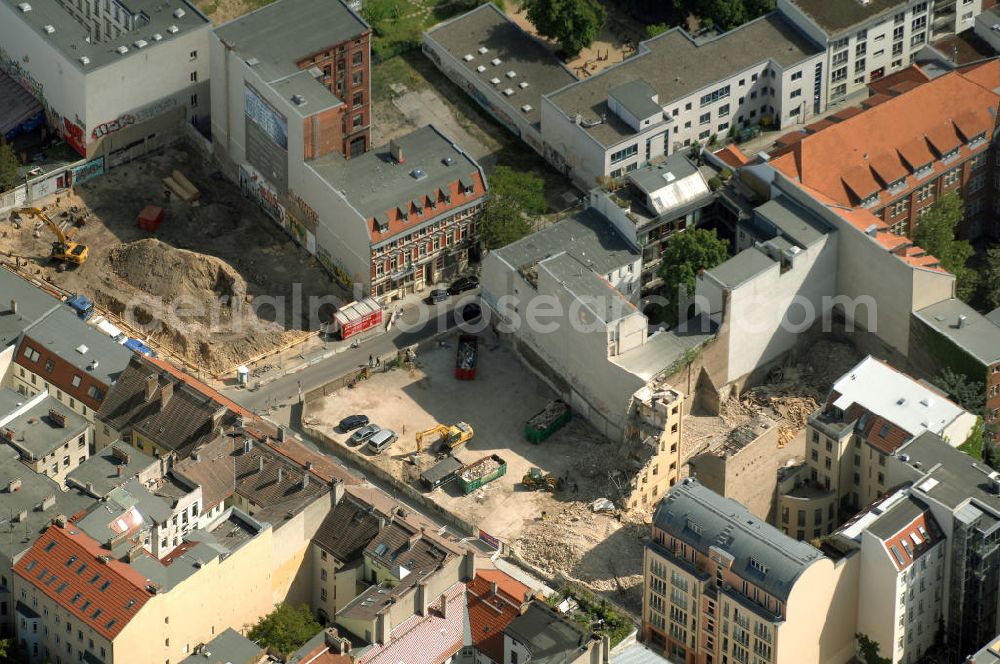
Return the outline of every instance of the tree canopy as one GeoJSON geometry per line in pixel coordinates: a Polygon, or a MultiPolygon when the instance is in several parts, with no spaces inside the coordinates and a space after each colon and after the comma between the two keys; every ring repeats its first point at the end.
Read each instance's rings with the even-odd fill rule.
{"type": "Polygon", "coordinates": [[[647,36],[655,36],[649,33],[649,29],[655,25],[663,25],[664,29],[675,26],[685,27],[686,19],[692,15],[700,19],[703,24],[714,26],[723,31],[731,29],[774,10],[776,0],[612,0],[619,6],[638,20],[648,25],[647,36]]]}
{"type": "Polygon", "coordinates": [[[520,172],[506,166],[498,166],[494,174],[489,177],[490,195],[479,223],[480,234],[489,249],[497,249],[517,240],[531,232],[534,226],[535,218],[547,209],[544,197],[544,183],[542,179],[528,172],[520,172]]]}
{"type": "Polygon", "coordinates": [[[556,40],[568,57],[574,57],[584,48],[588,46],[596,39],[606,18],[605,8],[596,0],[525,0],[524,5],[527,10],[527,16],[541,35],[556,40]]]}
{"type": "Polygon", "coordinates": [[[11,188],[17,179],[19,163],[18,159],[10,144],[4,143],[0,145],[0,190],[6,190],[11,188]]]}
{"type": "Polygon", "coordinates": [[[665,319],[675,324],[681,318],[676,308],[681,304],[683,296],[693,296],[698,270],[713,268],[729,258],[727,241],[718,237],[715,230],[694,228],[673,235],[668,239],[662,258],[659,274],[663,281],[662,295],[671,305],[665,313],[665,319]]]}
{"type": "Polygon", "coordinates": [[[955,371],[948,367],[944,367],[936,378],[934,383],[963,408],[975,414],[980,413],[985,403],[984,386],[983,382],[971,380],[967,375],[955,371]]]}
{"type": "Polygon", "coordinates": [[[273,654],[278,655],[284,658],[299,648],[323,628],[314,618],[308,606],[304,604],[296,607],[281,601],[271,613],[264,617],[248,631],[247,637],[256,642],[273,654]]]}
{"type": "Polygon", "coordinates": [[[990,310],[1000,307],[1000,245],[994,245],[987,250],[982,282],[983,296],[985,303],[990,310]]]}
{"type": "Polygon", "coordinates": [[[941,197],[919,221],[914,236],[914,241],[928,253],[938,258],[944,268],[956,276],[956,297],[967,302],[975,292],[978,279],[978,273],[967,265],[969,260],[976,253],[968,241],[956,239],[955,232],[964,212],[962,199],[953,191],[941,197]]]}
{"type": "Polygon", "coordinates": [[[864,634],[858,633],[856,637],[858,641],[858,645],[859,653],[864,664],[892,664],[892,660],[879,655],[880,646],[878,642],[874,641],[864,634]]]}

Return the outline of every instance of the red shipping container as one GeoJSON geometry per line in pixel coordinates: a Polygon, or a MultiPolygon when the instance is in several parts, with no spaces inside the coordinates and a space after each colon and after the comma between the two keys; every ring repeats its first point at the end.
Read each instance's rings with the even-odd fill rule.
{"type": "Polygon", "coordinates": [[[165,215],[164,211],[160,206],[147,205],[140,213],[138,219],[138,227],[143,230],[150,232],[156,232],[162,223],[165,215]]]}
{"type": "Polygon", "coordinates": [[[383,308],[371,297],[345,305],[335,312],[332,319],[333,331],[342,339],[346,339],[354,335],[381,326],[383,319],[383,308]]]}

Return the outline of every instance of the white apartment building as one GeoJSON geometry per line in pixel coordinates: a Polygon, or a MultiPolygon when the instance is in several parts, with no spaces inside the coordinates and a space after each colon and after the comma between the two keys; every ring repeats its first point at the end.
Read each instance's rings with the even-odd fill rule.
{"type": "Polygon", "coordinates": [[[3,0],[0,4],[0,69],[34,96],[44,107],[49,125],[85,158],[107,158],[107,167],[123,163],[164,144],[171,131],[186,121],[206,126],[210,108],[208,42],[210,21],[186,0],[29,0],[3,0]]]}
{"type": "Polygon", "coordinates": [[[836,533],[853,541],[860,549],[860,566],[858,584],[857,631],[879,644],[879,655],[890,659],[893,664],[915,664],[933,644],[945,607],[946,540],[929,507],[910,492],[908,487],[883,498],[836,533]]]}
{"type": "Polygon", "coordinates": [[[829,94],[823,105],[836,103],[845,97],[864,88],[869,83],[908,66],[913,62],[917,52],[930,42],[973,28],[976,16],[982,12],[982,0],[907,0],[868,2],[856,0],[778,0],[777,9],[789,21],[825,49],[825,85],[829,94]]]}

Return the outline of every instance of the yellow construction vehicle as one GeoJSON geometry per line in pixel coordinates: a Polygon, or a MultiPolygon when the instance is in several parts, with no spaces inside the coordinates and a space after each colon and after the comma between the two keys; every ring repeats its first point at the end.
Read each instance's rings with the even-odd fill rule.
{"type": "Polygon", "coordinates": [[[62,261],[76,265],[81,265],[86,261],[89,255],[89,246],[70,240],[58,225],[45,214],[40,208],[27,207],[14,210],[17,215],[24,215],[40,219],[55,235],[57,240],[52,243],[51,257],[56,260],[62,261]]]}
{"type": "Polygon", "coordinates": [[[548,492],[552,492],[562,488],[562,480],[548,473],[543,473],[538,467],[534,467],[522,477],[522,485],[529,490],[543,490],[548,492]]]}
{"type": "Polygon", "coordinates": [[[472,428],[468,423],[460,422],[451,426],[439,424],[425,431],[416,433],[417,452],[419,453],[425,450],[424,439],[430,436],[437,436],[443,451],[448,452],[452,450],[471,439],[475,433],[472,428]]]}

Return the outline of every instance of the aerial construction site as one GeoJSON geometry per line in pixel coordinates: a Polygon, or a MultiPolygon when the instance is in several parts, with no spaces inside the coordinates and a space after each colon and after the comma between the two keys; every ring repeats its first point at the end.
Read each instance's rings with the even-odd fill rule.
{"type": "Polygon", "coordinates": [[[25,213],[0,220],[0,259],[29,276],[68,292],[80,293],[94,300],[98,307],[122,319],[130,330],[162,354],[215,375],[227,374],[241,364],[296,343],[314,333],[336,304],[347,299],[345,290],[310,256],[256,206],[241,196],[239,189],[183,144],[125,166],[63,193],[42,211],[75,243],[87,246],[89,256],[77,266],[50,256],[55,235],[41,219],[25,213]],[[164,209],[162,221],[153,231],[140,227],[139,216],[148,204],[164,209]],[[197,190],[197,195],[186,201],[165,180],[177,171],[197,190]],[[327,303],[310,312],[310,298],[327,303]]]}

